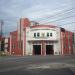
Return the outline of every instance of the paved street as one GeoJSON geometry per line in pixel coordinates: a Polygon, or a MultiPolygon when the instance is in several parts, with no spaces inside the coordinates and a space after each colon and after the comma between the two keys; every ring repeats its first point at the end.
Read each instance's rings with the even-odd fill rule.
{"type": "Polygon", "coordinates": [[[75,56],[9,56],[11,57],[7,56],[5,57],[0,57],[0,75],[75,75],[75,56]]]}

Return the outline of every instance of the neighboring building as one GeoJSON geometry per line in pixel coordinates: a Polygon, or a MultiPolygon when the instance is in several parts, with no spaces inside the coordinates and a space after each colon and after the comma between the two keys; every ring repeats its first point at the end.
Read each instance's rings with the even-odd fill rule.
{"type": "Polygon", "coordinates": [[[10,33],[10,54],[13,55],[63,55],[74,54],[75,46],[75,40],[73,40],[75,37],[73,32],[68,31],[63,28],[57,27],[58,26],[46,25],[41,25],[36,22],[31,21],[31,23],[26,17],[25,19],[23,18],[19,20],[21,21],[20,22],[18,26],[18,30],[10,33]]]}
{"type": "Polygon", "coordinates": [[[18,32],[16,31],[12,32],[9,34],[11,35],[10,38],[10,55],[24,55],[21,53],[23,53],[22,49],[22,45],[20,44],[22,44],[20,40],[18,40],[18,32]]]}
{"type": "Polygon", "coordinates": [[[1,37],[0,42],[0,51],[4,51],[4,37],[1,37]]]}
{"type": "Polygon", "coordinates": [[[8,37],[9,38],[4,38],[4,52],[7,54],[9,54],[10,50],[10,38],[8,37]]]}
{"type": "Polygon", "coordinates": [[[8,54],[10,50],[10,38],[2,37],[1,36],[0,43],[0,51],[4,52],[4,53],[8,54]]]}

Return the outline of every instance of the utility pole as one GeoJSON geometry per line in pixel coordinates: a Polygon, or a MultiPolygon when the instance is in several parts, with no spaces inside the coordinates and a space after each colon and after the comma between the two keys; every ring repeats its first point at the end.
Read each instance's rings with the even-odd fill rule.
{"type": "Polygon", "coordinates": [[[0,20],[0,51],[2,51],[4,47],[3,38],[3,27],[4,21],[2,20],[0,20]]]}
{"type": "Polygon", "coordinates": [[[0,35],[2,38],[3,34],[3,27],[4,21],[2,20],[0,20],[0,35]]]}

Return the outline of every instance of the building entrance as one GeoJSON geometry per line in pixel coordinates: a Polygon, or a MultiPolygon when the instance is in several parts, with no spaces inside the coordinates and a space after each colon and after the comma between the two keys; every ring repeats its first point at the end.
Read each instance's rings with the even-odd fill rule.
{"type": "Polygon", "coordinates": [[[41,45],[33,45],[34,56],[35,55],[41,55],[41,45]]]}
{"type": "Polygon", "coordinates": [[[46,55],[51,55],[49,54],[53,55],[54,54],[53,45],[46,45],[46,55]]]}

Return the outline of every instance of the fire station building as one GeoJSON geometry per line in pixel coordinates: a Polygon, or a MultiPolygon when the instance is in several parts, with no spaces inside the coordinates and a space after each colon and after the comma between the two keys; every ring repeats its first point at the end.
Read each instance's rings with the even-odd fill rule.
{"type": "Polygon", "coordinates": [[[75,53],[75,34],[72,32],[68,31],[63,28],[57,27],[58,26],[48,25],[42,25],[37,23],[33,21],[29,21],[29,19],[25,18],[21,18],[18,24],[18,27],[16,31],[10,33],[10,55],[68,55],[68,54],[70,55],[75,53]]]}

